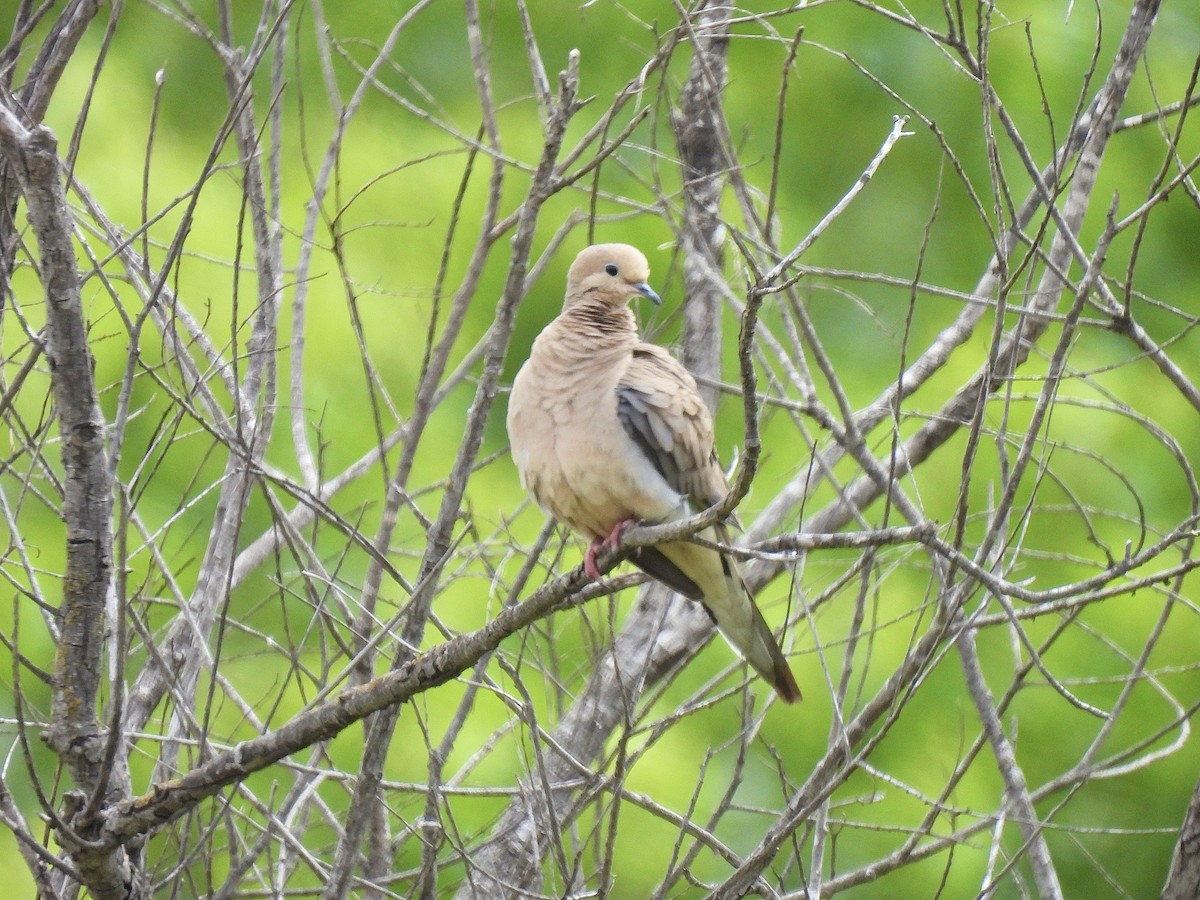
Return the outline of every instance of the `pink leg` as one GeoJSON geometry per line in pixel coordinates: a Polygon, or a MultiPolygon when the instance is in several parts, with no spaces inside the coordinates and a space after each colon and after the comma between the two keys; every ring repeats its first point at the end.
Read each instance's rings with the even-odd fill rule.
{"type": "Polygon", "coordinates": [[[596,555],[603,546],[603,539],[597,538],[591,541],[585,552],[584,559],[584,568],[587,575],[594,580],[599,580],[601,575],[596,564],[596,555]]]}
{"type": "Polygon", "coordinates": [[[593,538],[584,554],[584,566],[586,574],[594,580],[598,580],[601,576],[596,563],[596,556],[602,550],[608,547],[614,548],[618,545],[623,532],[637,524],[638,520],[633,518],[618,521],[606,538],[593,538]]]}

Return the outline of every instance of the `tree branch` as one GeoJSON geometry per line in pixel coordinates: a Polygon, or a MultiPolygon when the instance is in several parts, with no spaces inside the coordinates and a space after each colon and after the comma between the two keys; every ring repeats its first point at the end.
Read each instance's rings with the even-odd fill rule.
{"type": "Polygon", "coordinates": [[[134,872],[124,851],[92,852],[72,834],[92,828],[92,821],[72,821],[72,813],[82,812],[84,796],[122,795],[128,786],[103,766],[106,740],[97,716],[97,700],[102,674],[101,662],[106,632],[106,608],[113,588],[112,487],[105,445],[105,425],[96,390],[72,242],[73,220],[68,210],[54,134],[42,125],[26,130],[17,115],[0,101],[0,148],[20,183],[39,248],[40,274],[46,299],[48,346],[65,473],[63,515],[66,528],[66,557],[51,722],[43,737],[68,767],[78,793],[69,794],[65,819],[73,832],[59,835],[87,886],[101,900],[123,897],[133,888],[134,872]]]}

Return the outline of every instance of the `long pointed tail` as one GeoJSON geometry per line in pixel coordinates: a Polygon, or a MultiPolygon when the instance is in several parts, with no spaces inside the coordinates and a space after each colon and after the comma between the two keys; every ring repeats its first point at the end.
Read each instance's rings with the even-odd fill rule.
{"type": "Polygon", "coordinates": [[[734,561],[722,553],[720,560],[724,577],[716,583],[710,582],[702,601],[711,612],[721,633],[766,682],[772,686],[782,700],[790,704],[802,700],[802,695],[790,667],[770,629],[757,606],[734,561]]]}
{"type": "MultiPolygon", "coordinates": [[[[631,559],[644,571],[675,590],[703,604],[722,634],[733,647],[778,694],[783,701],[794,704],[803,698],[792,672],[769,627],[757,607],[733,559],[727,555],[691,543],[671,543],[642,549],[631,559]]],[[[724,529],[716,529],[723,542],[729,542],[724,529]]]]}
{"type": "Polygon", "coordinates": [[[788,703],[794,703],[802,700],[802,695],[788,663],[779,647],[771,630],[756,607],[753,607],[754,629],[753,645],[743,651],[748,661],[760,676],[772,686],[782,700],[788,703]]]}

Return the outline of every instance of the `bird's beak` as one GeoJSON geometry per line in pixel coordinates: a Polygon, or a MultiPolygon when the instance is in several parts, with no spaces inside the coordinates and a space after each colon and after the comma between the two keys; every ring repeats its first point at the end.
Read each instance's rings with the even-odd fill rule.
{"type": "Polygon", "coordinates": [[[661,299],[653,289],[644,282],[632,284],[632,287],[639,293],[651,301],[657,306],[661,306],[661,299]]]}

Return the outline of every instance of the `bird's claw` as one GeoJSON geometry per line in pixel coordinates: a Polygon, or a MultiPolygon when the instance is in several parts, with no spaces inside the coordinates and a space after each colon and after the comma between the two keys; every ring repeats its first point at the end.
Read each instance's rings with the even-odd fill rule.
{"type": "Polygon", "coordinates": [[[621,537],[625,531],[637,524],[638,520],[631,518],[618,521],[607,536],[603,538],[593,538],[584,554],[584,568],[587,575],[594,580],[601,579],[601,574],[596,563],[597,554],[607,548],[615,549],[619,544],[621,537]]]}

